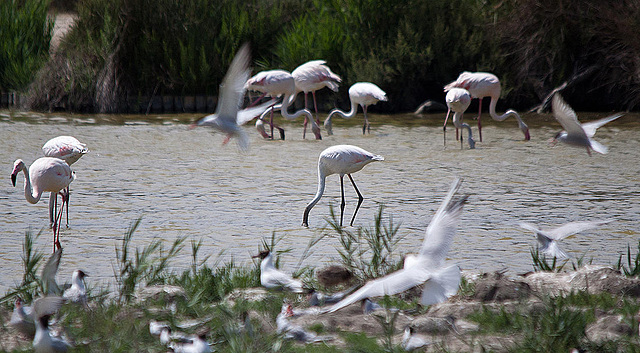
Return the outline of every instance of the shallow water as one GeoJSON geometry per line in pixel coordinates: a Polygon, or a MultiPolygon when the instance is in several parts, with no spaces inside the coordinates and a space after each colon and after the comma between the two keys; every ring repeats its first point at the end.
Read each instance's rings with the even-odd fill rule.
{"type": "MultiPolygon", "coordinates": [[[[292,272],[308,243],[323,232],[331,203],[338,209],[340,200],[339,177],[329,176],[324,197],[310,213],[310,228],[301,227],[303,209],[316,192],[318,155],[326,147],[337,144],[353,144],[385,157],[385,161],[370,164],[353,176],[365,199],[354,224],[371,226],[379,204],[385,205],[384,215],[401,224],[400,252],[413,252],[422,242],[425,229],[455,176],[464,177],[461,192],[471,194],[448,259],[466,270],[508,270],[512,274],[532,270],[530,250],[536,238],[516,225],[523,220],[547,227],[571,221],[616,218],[611,224],[565,239],[562,247],[575,257],[584,256],[595,264],[614,264],[629,245],[635,250],[639,238],[640,116],[632,113],[600,129],[595,138],[609,148],[609,154],[588,156],[585,150],[566,146],[549,147],[548,139],[561,129],[550,115],[527,114],[523,119],[530,125],[532,140],[526,143],[514,120],[498,123],[483,115],[483,139],[475,150],[461,149],[449,126],[447,145],[443,148],[442,123],[444,114],[372,116],[371,135],[361,135],[361,115],[351,120],[335,119],[333,136],[325,136],[322,141],[302,139],[301,123],[282,122],[287,130],[287,141],[263,141],[252,126],[245,127],[251,138],[250,151],[241,153],[234,143],[222,147],[223,136],[204,128],[189,130],[188,125],[197,115],[142,116],[41,114],[0,111],[0,154],[6,179],[0,188],[0,294],[21,281],[21,257],[24,232],[44,230],[36,245],[48,254],[53,244],[48,224],[47,195],[36,205],[27,204],[22,191],[23,176],[19,176],[18,187],[12,187],[9,178],[14,159],[23,158],[28,165],[41,156],[41,147],[49,138],[69,134],[88,144],[91,152],[72,166],[78,177],[72,184],[70,228],[62,230],[61,237],[64,253],[57,279],[65,282],[75,267],[88,271],[90,284],[112,284],[115,249],[131,223],[142,215],[142,222],[132,242],[140,247],[157,237],[163,240],[167,248],[177,236],[204,242],[199,256],[213,255],[209,261],[234,259],[238,263],[249,263],[249,256],[257,253],[263,238],[269,238],[274,231],[282,239],[277,248],[294,250],[281,258],[286,269],[292,272]]],[[[338,261],[336,238],[327,237],[320,241],[304,264],[315,265],[338,261]]],[[[347,180],[345,222],[350,218],[358,198],[347,180]]],[[[180,269],[187,268],[192,261],[189,242],[173,264],[180,269]]],[[[605,115],[578,114],[583,122],[605,115]]],[[[476,129],[471,113],[465,118],[476,129]]]]}

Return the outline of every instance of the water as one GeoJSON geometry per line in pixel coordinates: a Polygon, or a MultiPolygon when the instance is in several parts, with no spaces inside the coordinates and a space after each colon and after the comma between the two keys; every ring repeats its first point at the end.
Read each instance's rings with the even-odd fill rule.
{"type": "MultiPolygon", "coordinates": [[[[573,221],[615,218],[616,222],[566,239],[562,247],[574,256],[592,260],[594,264],[612,265],[629,245],[635,250],[638,240],[640,165],[639,116],[632,113],[600,129],[595,138],[609,148],[610,154],[588,156],[585,150],[563,145],[551,148],[546,141],[561,129],[550,115],[525,114],[533,139],[525,143],[515,121],[495,122],[483,114],[483,139],[475,150],[461,149],[450,126],[446,149],[443,145],[442,128],[443,114],[423,115],[372,116],[371,135],[361,135],[362,115],[350,120],[335,119],[333,136],[324,136],[323,141],[302,140],[301,122],[283,124],[287,130],[287,141],[263,141],[252,126],[245,127],[251,138],[251,150],[242,154],[234,143],[222,147],[223,136],[205,128],[187,129],[197,115],[144,116],[39,114],[0,112],[0,154],[6,178],[0,192],[0,294],[20,282],[22,274],[21,257],[24,232],[44,230],[36,246],[48,254],[52,247],[52,236],[48,226],[47,196],[34,206],[24,200],[21,174],[15,189],[9,179],[14,159],[23,158],[28,165],[41,156],[41,147],[49,138],[69,134],[88,144],[91,152],[72,166],[78,177],[72,184],[70,228],[62,230],[61,239],[64,250],[58,281],[66,281],[74,269],[80,268],[91,274],[88,281],[98,285],[113,283],[115,248],[132,222],[142,216],[142,222],[132,242],[139,247],[161,238],[167,248],[178,236],[204,243],[199,256],[213,254],[209,262],[233,260],[248,265],[250,255],[256,254],[263,239],[276,232],[280,249],[294,249],[281,260],[291,272],[310,241],[322,234],[330,204],[340,205],[339,177],[329,176],[324,197],[311,212],[308,229],[301,227],[303,210],[316,191],[318,153],[334,144],[352,144],[384,156],[386,161],[372,163],[353,176],[365,199],[354,224],[371,226],[379,204],[385,205],[385,214],[401,225],[400,252],[414,252],[422,242],[425,229],[455,176],[465,178],[460,192],[471,194],[448,259],[467,270],[509,270],[510,275],[532,270],[530,248],[535,245],[535,236],[519,228],[517,222],[525,221],[547,226],[573,221]]],[[[316,245],[305,264],[316,265],[338,261],[336,238],[326,237],[316,245]]],[[[345,182],[347,201],[345,219],[349,220],[358,199],[349,182],[345,182]]],[[[191,266],[190,243],[173,263],[178,270],[191,266]]],[[[579,114],[582,120],[593,119],[603,114],[579,114]]],[[[467,120],[476,129],[469,113],[467,120]]]]}

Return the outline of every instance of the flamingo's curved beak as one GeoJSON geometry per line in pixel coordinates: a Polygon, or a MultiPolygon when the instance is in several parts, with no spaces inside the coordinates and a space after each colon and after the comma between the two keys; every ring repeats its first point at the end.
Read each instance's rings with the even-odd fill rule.
{"type": "Polygon", "coordinates": [[[13,173],[12,172],[11,177],[12,184],[15,188],[17,176],[17,173],[13,173]]]}
{"type": "Polygon", "coordinates": [[[525,140],[528,141],[530,140],[530,136],[529,129],[528,129],[524,132],[525,138],[525,140]]]}

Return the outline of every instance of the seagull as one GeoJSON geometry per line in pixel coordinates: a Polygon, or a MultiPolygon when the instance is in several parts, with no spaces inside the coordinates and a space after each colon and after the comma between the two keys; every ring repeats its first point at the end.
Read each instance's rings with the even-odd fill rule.
{"type": "Polygon", "coordinates": [[[151,320],[149,324],[149,330],[151,335],[156,336],[160,336],[164,328],[169,328],[169,324],[166,322],[160,322],[155,320],[151,320]]]}
{"type": "Polygon", "coordinates": [[[425,283],[421,300],[422,305],[429,305],[441,302],[456,293],[461,279],[460,269],[455,265],[444,267],[444,261],[453,239],[463,206],[467,199],[467,195],[454,200],[454,196],[461,183],[461,179],[456,178],[442,204],[436,213],[426,230],[425,240],[419,253],[410,264],[402,269],[383,277],[370,281],[358,290],[327,310],[329,312],[334,312],[346,306],[367,298],[398,294],[421,284],[425,283]]]}
{"type": "Polygon", "coordinates": [[[33,348],[36,353],[52,353],[67,352],[71,345],[60,337],[51,336],[48,328],[50,316],[56,313],[64,302],[63,298],[55,296],[48,296],[42,298],[36,299],[33,304],[33,309],[35,317],[36,332],[33,341],[33,348]]]}
{"type": "Polygon", "coordinates": [[[281,311],[276,318],[277,333],[283,335],[285,339],[292,339],[300,342],[307,343],[321,342],[334,339],[333,337],[327,336],[319,336],[312,332],[309,332],[305,330],[300,326],[289,323],[288,319],[294,316],[295,314],[292,308],[291,304],[284,302],[281,311]]]}
{"type": "Polygon", "coordinates": [[[562,126],[565,130],[558,133],[551,141],[553,145],[558,141],[571,145],[579,147],[585,147],[590,157],[591,155],[591,150],[605,155],[608,151],[607,147],[592,139],[598,128],[624,115],[620,113],[595,121],[582,124],[578,121],[576,113],[562,98],[557,92],[553,97],[552,102],[552,108],[553,114],[556,119],[562,126]]]}
{"type": "Polygon", "coordinates": [[[432,343],[424,338],[415,334],[415,330],[409,325],[404,331],[402,342],[402,348],[406,351],[410,352],[428,345],[432,343]]]}
{"type": "Polygon", "coordinates": [[[72,275],[72,282],[71,287],[67,288],[63,293],[63,297],[69,302],[77,303],[86,305],[87,301],[86,288],[85,290],[84,278],[88,275],[81,270],[75,270],[72,275]]]}
{"type": "Polygon", "coordinates": [[[178,340],[178,342],[171,341],[167,346],[172,349],[174,353],[207,353],[211,352],[211,348],[206,340],[207,332],[203,331],[197,335],[186,337],[177,338],[173,337],[171,339],[178,340]]]}
{"type": "Polygon", "coordinates": [[[261,259],[260,270],[261,270],[260,279],[262,286],[268,289],[281,289],[296,293],[303,293],[304,291],[302,282],[279,270],[274,266],[272,254],[269,250],[263,251],[252,257],[261,259]]]}
{"type": "Polygon", "coordinates": [[[244,86],[250,74],[250,52],[248,44],[244,44],[240,49],[234,58],[220,86],[218,104],[215,113],[202,118],[191,126],[210,126],[218,130],[227,134],[223,144],[225,144],[233,137],[238,137],[238,144],[242,150],[247,150],[249,146],[249,139],[247,135],[240,126],[258,116],[276,102],[274,100],[261,105],[241,110],[239,108],[243,101],[245,90],[244,86]]]}
{"type": "Polygon", "coordinates": [[[29,306],[25,306],[23,301],[21,297],[16,297],[15,302],[15,306],[11,316],[9,324],[20,332],[30,337],[34,336],[35,332],[35,325],[32,308],[29,306]]]}
{"type": "Polygon", "coordinates": [[[557,228],[542,230],[533,224],[522,222],[524,223],[519,223],[520,227],[532,231],[536,233],[539,245],[544,254],[561,259],[565,259],[569,258],[566,252],[559,248],[558,243],[561,240],[571,235],[609,223],[614,220],[604,220],[600,221],[569,222],[557,228]]]}

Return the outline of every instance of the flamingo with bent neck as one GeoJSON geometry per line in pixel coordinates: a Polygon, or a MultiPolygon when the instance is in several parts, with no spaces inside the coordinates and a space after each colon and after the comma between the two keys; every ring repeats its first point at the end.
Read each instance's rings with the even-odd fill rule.
{"type": "Polygon", "coordinates": [[[293,77],[289,72],[282,70],[270,70],[268,71],[262,71],[247,80],[245,87],[248,90],[258,91],[273,97],[283,95],[283,100],[281,104],[275,105],[267,109],[260,117],[261,121],[265,118],[267,114],[270,114],[271,136],[273,139],[273,118],[274,110],[279,109],[283,117],[289,120],[294,120],[303,115],[312,122],[312,131],[317,139],[322,139],[319,126],[315,121],[311,112],[306,108],[298,111],[292,114],[288,113],[288,108],[292,102],[292,97],[296,94],[295,81],[293,77]]]}
{"type": "MultiPolygon", "coordinates": [[[[50,192],[54,194],[61,194],[64,206],[66,196],[64,191],[75,178],[75,174],[64,160],[51,157],[41,157],[32,163],[30,167],[27,167],[23,160],[19,159],[14,162],[14,167],[11,176],[12,183],[15,188],[18,173],[22,171],[25,177],[24,188],[25,199],[32,204],[38,203],[41,197],[44,192],[50,192]]],[[[54,242],[54,250],[61,247],[59,240],[60,221],[62,216],[62,207],[53,224],[54,242]]]]}
{"type": "Polygon", "coordinates": [[[483,72],[462,72],[456,80],[445,86],[444,91],[447,92],[453,88],[462,88],[467,89],[473,98],[479,98],[478,123],[479,139],[482,143],[481,122],[480,118],[482,109],[482,100],[485,96],[491,98],[489,109],[490,116],[497,121],[503,121],[512,115],[518,122],[519,127],[525,136],[525,140],[530,140],[530,136],[528,127],[522,120],[518,113],[513,110],[507,110],[503,115],[498,115],[495,110],[499,98],[501,93],[501,87],[499,79],[494,74],[483,72]]]}
{"type": "Polygon", "coordinates": [[[379,101],[387,101],[386,93],[375,84],[367,82],[359,82],[352,85],[349,90],[349,95],[351,103],[351,108],[349,112],[344,112],[338,109],[332,110],[324,121],[324,125],[329,135],[332,135],[332,116],[337,114],[348,120],[356,115],[358,105],[362,106],[364,115],[363,134],[370,131],[369,123],[367,115],[367,106],[376,104],[379,101]]]}
{"type": "MultiPolygon", "coordinates": [[[[446,94],[446,102],[448,109],[443,128],[444,134],[444,141],[446,146],[446,125],[451,111],[454,111],[453,122],[456,129],[456,139],[458,139],[458,130],[466,128],[468,131],[468,141],[470,149],[475,149],[475,142],[472,136],[472,132],[470,126],[466,123],[462,122],[463,114],[467,109],[471,101],[471,95],[467,90],[460,88],[453,88],[446,94]]],[[[460,135],[461,150],[463,146],[463,139],[460,135]]]]}

